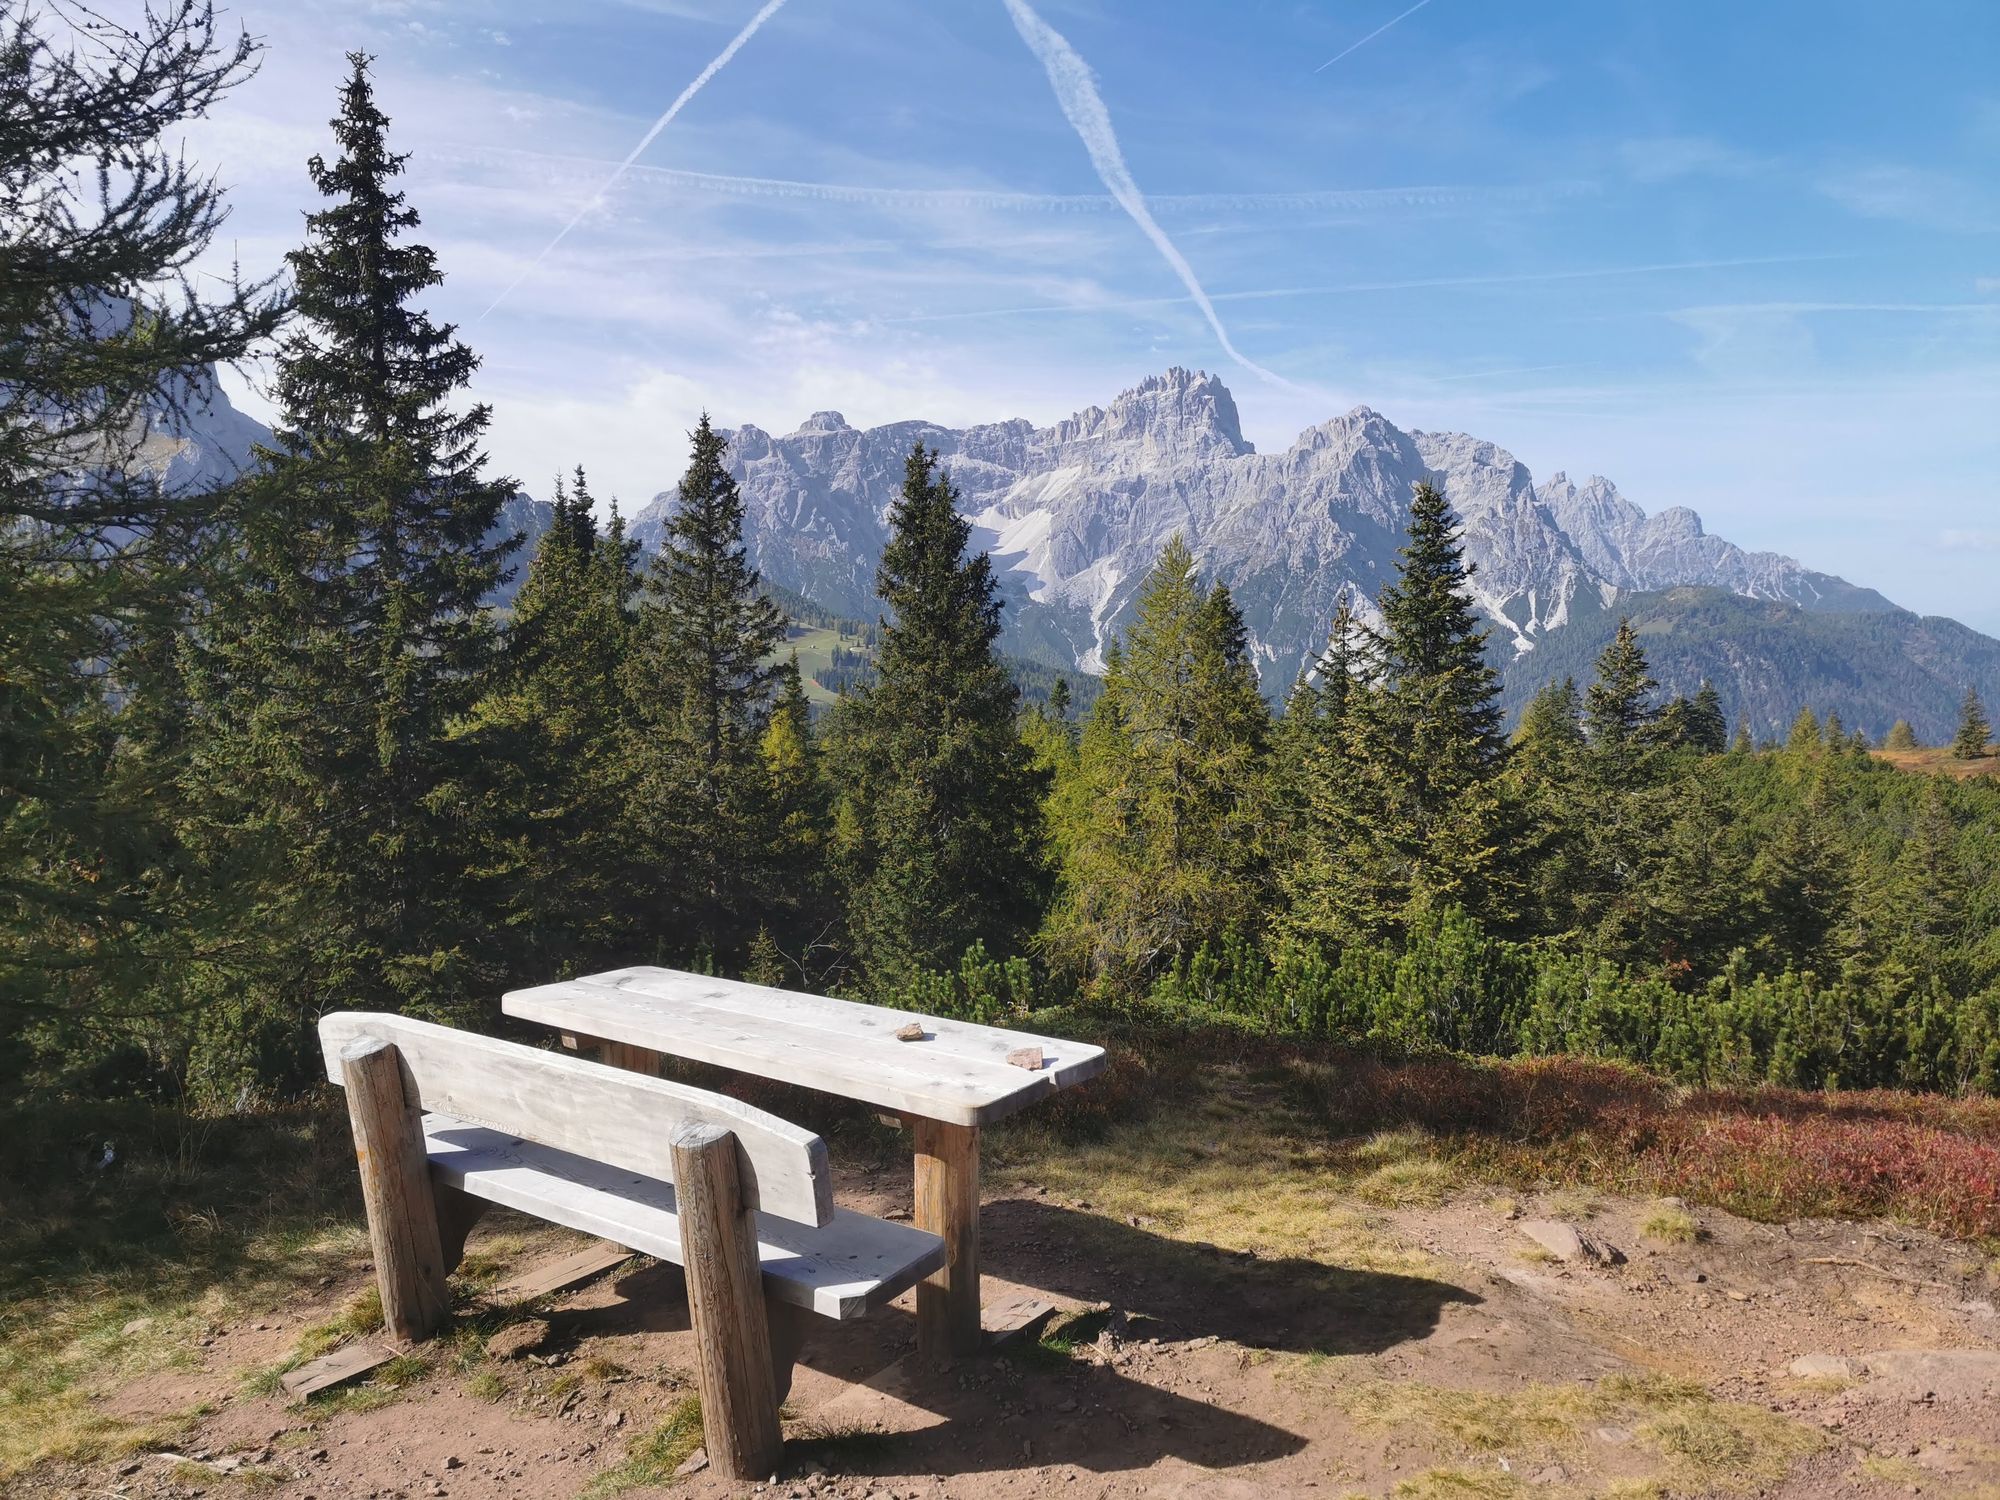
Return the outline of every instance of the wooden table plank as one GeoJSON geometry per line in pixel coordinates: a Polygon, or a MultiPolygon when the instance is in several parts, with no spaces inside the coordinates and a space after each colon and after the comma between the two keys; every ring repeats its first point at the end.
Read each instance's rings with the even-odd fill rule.
{"type": "Polygon", "coordinates": [[[1103,1048],[1050,1037],[660,968],[637,967],[515,991],[502,998],[506,1015],[820,1090],[929,1119],[969,1126],[988,1124],[1103,1070],[1103,1048]],[[1033,1071],[1006,1062],[1007,1055],[1038,1047],[1045,1064],[1033,1071]],[[914,1020],[924,1026],[925,1040],[902,1042],[894,1034],[914,1020]]]}

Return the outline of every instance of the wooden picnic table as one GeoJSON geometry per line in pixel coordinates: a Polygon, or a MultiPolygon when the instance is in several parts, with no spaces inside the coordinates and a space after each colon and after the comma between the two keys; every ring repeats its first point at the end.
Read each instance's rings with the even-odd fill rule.
{"type": "Polygon", "coordinates": [[[646,1072],[657,1071],[660,1055],[685,1058],[862,1101],[899,1115],[913,1127],[915,1159],[914,1223],[946,1240],[946,1265],[917,1287],[919,1350],[932,1356],[975,1352],[981,1342],[978,1250],[980,1128],[1099,1073],[1106,1061],[1101,1047],[1050,1037],[657,967],[634,967],[508,992],[501,1001],[504,1014],[557,1028],[578,1045],[599,1045],[602,1060],[646,1072]],[[922,1028],[920,1041],[897,1038],[912,1025],[922,1028]],[[1024,1066],[1038,1052],[1039,1065],[1024,1066]]]}

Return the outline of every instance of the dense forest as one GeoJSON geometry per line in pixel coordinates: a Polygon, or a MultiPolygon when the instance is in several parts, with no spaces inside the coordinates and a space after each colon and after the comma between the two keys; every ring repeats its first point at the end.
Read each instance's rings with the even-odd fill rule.
{"type": "MultiPolygon", "coordinates": [[[[1260,693],[1240,613],[1178,542],[1166,548],[1087,708],[1060,673],[1037,678],[1032,702],[997,651],[1001,602],[936,454],[913,450],[880,568],[872,660],[818,716],[784,647],[787,612],[748,565],[723,440],[702,420],[659,552],[646,564],[577,468],[532,561],[487,540],[513,484],[484,461],[488,410],[464,399],[477,355],[421,307],[443,275],[397,182],[403,163],[358,55],[310,179],[319,196],[283,281],[197,293],[190,268],[222,224],[219,190],[163,143],[244,75],[255,48],[219,39],[204,7],[184,2],[70,53],[19,21],[0,45],[0,679],[0,1085],[11,1094],[161,1092],[220,1107],[295,1090],[313,1077],[315,1018],[331,1008],[382,1008],[490,1025],[503,987],[648,961],[990,1016],[1064,997],[1238,1013],[1256,1024],[1342,1033],[1383,1047],[1585,1053],[1639,1060],[1683,1078],[2000,1089],[2000,781],[1903,774],[1804,706],[1782,745],[1759,749],[1704,687],[1663,693],[1632,623],[1506,722],[1450,506],[1427,485],[1411,496],[1407,543],[1370,626],[1343,603],[1318,668],[1275,710],[1260,693]],[[256,471],[209,494],[165,493],[142,451],[223,363],[272,346],[278,423],[256,471]],[[480,603],[514,569],[521,581],[504,619],[480,603]]],[[[1986,756],[1989,727],[1968,695],[1956,755],[1986,756]]]]}

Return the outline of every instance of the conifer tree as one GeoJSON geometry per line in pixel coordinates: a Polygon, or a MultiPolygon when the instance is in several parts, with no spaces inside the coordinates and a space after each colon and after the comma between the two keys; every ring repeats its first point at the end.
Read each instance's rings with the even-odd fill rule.
{"type": "Polygon", "coordinates": [[[1830,710],[1821,726],[1823,746],[1829,753],[1837,755],[1845,753],[1849,747],[1846,728],[1836,710],[1830,710]]]}
{"type": "Polygon", "coordinates": [[[768,891],[768,916],[759,936],[767,960],[775,955],[795,986],[812,987],[823,979],[832,958],[837,917],[829,885],[832,832],[831,794],[797,656],[794,652],[779,669],[776,696],[760,746],[767,786],[765,858],[773,872],[768,891]]]}
{"type": "Polygon", "coordinates": [[[1893,751],[1905,751],[1919,748],[1919,743],[1912,727],[1906,719],[1898,718],[1892,725],[1884,741],[1884,748],[1893,751]]]}
{"type": "Polygon", "coordinates": [[[691,462],[678,487],[676,505],[646,576],[627,682],[638,728],[633,741],[638,821],[664,883],[660,928],[681,955],[737,964],[767,917],[776,878],[762,839],[769,782],[760,750],[781,670],[773,658],[786,629],[748,560],[742,537],[743,505],[736,481],[726,468],[726,442],[703,414],[692,436],[691,462]]]}
{"type": "Polygon", "coordinates": [[[1729,754],[1750,754],[1754,747],[1747,720],[1740,722],[1736,731],[1730,742],[1729,754]]]}
{"type": "Polygon", "coordinates": [[[1582,699],[1573,678],[1544,684],[1522,712],[1506,776],[1508,798],[1519,812],[1516,854],[1525,889],[1524,926],[1531,932],[1547,934],[1577,930],[1583,919],[1576,902],[1587,883],[1582,874],[1582,803],[1589,791],[1585,779],[1587,747],[1581,723],[1582,699]]]}
{"type": "Polygon", "coordinates": [[[1951,745],[1952,757],[1962,760],[1976,759],[1986,756],[1992,737],[1992,729],[1976,690],[1969,687],[1962,701],[1958,725],[1951,745]]]}
{"type": "Polygon", "coordinates": [[[483,908],[511,939],[504,955],[517,973],[551,973],[597,960],[611,961],[630,945],[639,919],[631,893],[643,884],[642,862],[630,834],[630,765],[626,745],[632,716],[623,681],[633,636],[637,545],[627,540],[615,506],[608,527],[600,534],[585,472],[578,466],[572,487],[557,479],[552,518],[514,603],[503,658],[490,690],[454,731],[474,754],[466,791],[476,801],[483,908]]]}
{"type": "Polygon", "coordinates": [[[1282,922],[1290,940],[1319,944],[1342,943],[1399,931],[1419,907],[1462,906],[1485,920],[1509,915],[1511,874],[1498,860],[1505,834],[1497,778],[1505,754],[1496,674],[1485,658],[1486,632],[1479,627],[1468,589],[1474,567],[1464,559],[1457,520],[1442,493],[1426,481],[1414,487],[1407,545],[1399,552],[1398,577],[1381,592],[1381,630],[1354,632],[1366,666],[1348,681],[1372,684],[1349,695],[1340,715],[1342,755],[1337,779],[1314,777],[1306,832],[1307,854],[1286,879],[1291,898],[1282,922]]]}
{"type": "Polygon", "coordinates": [[[431,249],[405,240],[420,221],[395,184],[407,158],[390,151],[364,54],[354,53],[333,126],[338,155],[307,164],[325,206],[307,217],[308,243],[289,255],[299,323],[279,347],[273,391],[280,415],[262,471],[247,484],[237,532],[241,570],[214,585],[195,670],[203,736],[189,788],[205,800],[209,844],[232,858],[260,849],[258,988],[275,1002],[273,1046],[310,1052],[310,1016],[323,1005],[439,1008],[461,1003],[469,993],[479,924],[465,904],[466,863],[454,797],[464,759],[448,731],[479,695],[494,664],[495,632],[482,604],[520,538],[494,536],[512,480],[486,478],[481,444],[491,412],[457,403],[478,358],[416,304],[442,277],[431,249]]]}
{"type": "Polygon", "coordinates": [[[1711,681],[1704,679],[1690,704],[1688,741],[1691,747],[1704,754],[1722,754],[1728,747],[1727,726],[1719,694],[1711,681]]]}
{"type": "Polygon", "coordinates": [[[995,955],[1018,951],[1039,911],[1038,801],[1042,786],[1016,727],[1017,688],[994,652],[1002,608],[986,554],[967,554],[970,526],[956,511],[957,492],[920,442],[910,454],[876,581],[885,605],[875,679],[847,700],[836,729],[851,889],[849,924],[853,944],[875,990],[888,993],[925,970],[953,968],[969,944],[980,941],[995,955]]]}
{"type": "Polygon", "coordinates": [[[1793,755],[1810,756],[1820,752],[1824,743],[1820,724],[1811,707],[1803,707],[1793,721],[1785,745],[1786,752],[1793,755]]]}
{"type": "Polygon", "coordinates": [[[0,783],[0,1096],[33,1049],[19,1037],[34,1021],[56,1065],[67,1063],[64,1034],[77,1019],[130,1036],[122,1015],[158,1007],[157,983],[186,951],[171,790],[178,768],[181,683],[171,642],[184,626],[192,577],[225,496],[163,483],[152,447],[211,392],[211,366],[236,361],[275,327],[282,306],[266,284],[216,279],[198,291],[192,266],[211,245],[225,213],[221,188],[182,153],[178,137],[255,69],[257,42],[220,36],[211,7],[193,0],[112,14],[0,5],[0,783]]]}
{"type": "Polygon", "coordinates": [[[1254,928],[1262,903],[1259,838],[1263,822],[1259,795],[1271,731],[1239,614],[1224,586],[1202,587],[1188,546],[1178,536],[1169,542],[1138,595],[1136,617],[1112,663],[1080,749],[1079,785],[1062,811],[1061,897],[1050,919],[1046,943],[1060,963],[1093,977],[1131,983],[1191,954],[1200,944],[1254,928]]]}
{"type": "Polygon", "coordinates": [[[1649,698],[1656,685],[1629,618],[1621,619],[1613,641],[1598,658],[1595,679],[1586,693],[1584,719],[1594,777],[1601,786],[1630,790],[1651,778],[1651,728],[1657,716],[1649,698]]]}

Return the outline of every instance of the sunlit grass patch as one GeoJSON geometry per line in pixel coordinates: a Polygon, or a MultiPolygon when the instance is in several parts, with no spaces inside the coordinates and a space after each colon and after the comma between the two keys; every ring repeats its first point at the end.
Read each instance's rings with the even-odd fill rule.
{"type": "Polygon", "coordinates": [[[1355,1181],[1379,1170],[1385,1199],[1433,1201],[1440,1185],[1437,1173],[1403,1158],[1425,1149],[1420,1138],[1387,1138],[1362,1162],[1354,1146],[1330,1140],[1282,1102],[1277,1088],[1236,1069],[1215,1069],[1200,1093],[1178,1107],[1111,1124],[1093,1138],[1073,1141],[1035,1132],[996,1131],[987,1152],[988,1181],[1031,1192],[1042,1189],[1053,1202],[1082,1201],[1106,1217],[1136,1222],[1150,1234],[1268,1256],[1295,1256],[1339,1268],[1396,1273],[1420,1272],[1432,1266],[1429,1258],[1384,1234],[1351,1200],[1355,1181]]]}
{"type": "MultiPolygon", "coordinates": [[[[1448,1453],[1560,1456],[1580,1451],[1586,1428],[1611,1420],[1632,1427],[1639,1441],[1663,1460],[1663,1473],[1654,1477],[1676,1491],[1713,1492],[1782,1479],[1793,1461],[1821,1446],[1819,1433],[1761,1408],[1717,1400],[1700,1384],[1659,1375],[1612,1376],[1593,1384],[1533,1384],[1506,1391],[1463,1390],[1405,1381],[1352,1380],[1333,1385],[1329,1399],[1363,1425],[1418,1432],[1448,1453]]],[[[1484,1470],[1446,1469],[1430,1471],[1446,1486],[1469,1474],[1484,1482],[1484,1470]]],[[[1488,1493],[1445,1489],[1412,1493],[1488,1493]]]]}
{"type": "Polygon", "coordinates": [[[654,1429],[633,1439],[622,1462],[596,1476],[585,1493],[593,1497],[606,1497],[644,1486],[661,1486],[673,1483],[677,1469],[703,1444],[701,1407],[698,1398],[690,1395],[680,1400],[654,1429]]]}
{"type": "Polygon", "coordinates": [[[1663,1202],[1653,1207],[1640,1222],[1640,1233],[1646,1238],[1663,1244],[1692,1245],[1700,1239],[1702,1232],[1698,1221],[1685,1207],[1663,1202]]]}

